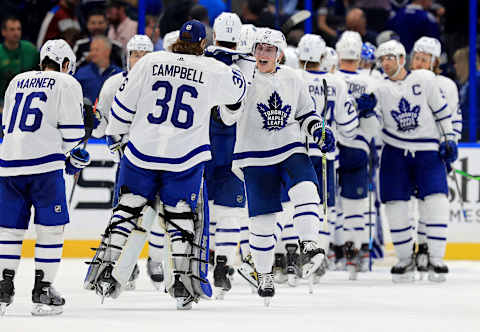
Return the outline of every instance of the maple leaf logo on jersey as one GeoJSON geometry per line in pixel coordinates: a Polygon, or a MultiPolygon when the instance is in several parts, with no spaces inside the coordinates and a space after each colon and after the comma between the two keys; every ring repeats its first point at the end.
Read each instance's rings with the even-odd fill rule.
{"type": "Polygon", "coordinates": [[[284,105],[278,93],[274,91],[268,100],[268,106],[262,103],[257,103],[257,109],[262,117],[263,119],[263,128],[269,131],[276,130],[276,131],[280,130],[286,126],[289,116],[291,112],[291,105],[284,105]]]}
{"type": "Polygon", "coordinates": [[[406,132],[408,131],[415,130],[418,126],[418,119],[420,111],[420,107],[421,106],[417,105],[412,108],[409,102],[405,98],[401,98],[399,105],[399,111],[392,110],[391,114],[397,124],[397,129],[402,132],[406,132]]]}

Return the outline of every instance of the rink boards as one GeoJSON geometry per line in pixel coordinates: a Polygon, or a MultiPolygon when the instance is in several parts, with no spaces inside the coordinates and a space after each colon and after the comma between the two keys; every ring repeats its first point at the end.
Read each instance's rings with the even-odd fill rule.
{"type": "MultiPolygon", "coordinates": [[[[92,164],[83,171],[74,194],[70,211],[70,223],[66,228],[65,234],[64,257],[86,257],[91,256],[92,252],[89,248],[97,246],[99,236],[105,228],[111,212],[112,192],[115,175],[116,167],[109,157],[104,141],[100,140],[91,140],[87,148],[91,155],[92,164]]],[[[446,259],[471,259],[480,260],[480,182],[457,175],[464,202],[465,216],[462,215],[457,191],[451,179],[449,184],[450,190],[451,209],[446,259]]],[[[459,158],[454,167],[476,176],[480,175],[480,145],[474,144],[462,144],[459,151],[459,158]]],[[[23,256],[32,258],[34,251],[34,240],[26,240],[23,246],[23,256]]],[[[383,223],[387,246],[387,254],[393,255],[387,224],[384,218],[383,223]]],[[[73,180],[71,176],[66,176],[67,196],[69,196],[73,180]]],[[[33,227],[29,228],[26,239],[34,239],[33,227]]],[[[142,254],[146,253],[145,249],[142,254]]]]}

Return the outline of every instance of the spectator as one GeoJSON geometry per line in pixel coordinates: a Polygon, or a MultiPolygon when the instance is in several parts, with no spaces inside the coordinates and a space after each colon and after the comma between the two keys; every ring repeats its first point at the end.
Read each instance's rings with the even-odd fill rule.
{"type": "Polygon", "coordinates": [[[108,32],[108,36],[110,40],[119,42],[125,50],[127,42],[137,33],[138,23],[127,16],[127,9],[128,5],[125,1],[119,0],[109,0],[107,7],[107,18],[110,24],[108,32]]]}
{"type": "Polygon", "coordinates": [[[332,2],[328,0],[323,0],[317,12],[317,25],[321,35],[323,37],[327,44],[333,46],[338,38],[338,30],[345,30],[345,18],[347,13],[349,9],[353,7],[354,0],[350,0],[336,1],[332,2]]]}
{"type": "Polygon", "coordinates": [[[22,28],[20,20],[14,17],[6,17],[1,24],[1,31],[4,41],[0,46],[0,104],[3,105],[3,99],[9,83],[17,74],[37,68],[39,63],[39,53],[33,44],[25,40],[21,40],[22,34],[22,28]]]}
{"type": "Polygon", "coordinates": [[[110,56],[112,45],[109,39],[106,36],[98,35],[93,38],[90,47],[90,56],[91,62],[77,70],[75,76],[79,82],[81,84],[84,96],[94,103],[99,94],[104,82],[111,76],[120,72],[121,72],[121,69],[110,62],[110,56]]]}
{"type": "MultiPolygon", "coordinates": [[[[462,141],[469,141],[469,137],[471,128],[475,128],[477,141],[480,140],[480,119],[478,116],[475,123],[470,123],[469,117],[470,113],[469,92],[470,94],[469,83],[469,48],[465,47],[456,51],[453,57],[455,70],[460,87],[459,100],[460,98],[460,108],[462,112],[463,123],[462,136],[462,141]]],[[[477,53],[476,61],[477,73],[476,80],[476,91],[477,96],[476,105],[476,110],[480,110],[480,57],[477,53]]]]}
{"type": "Polygon", "coordinates": [[[355,6],[363,10],[365,14],[369,29],[374,31],[378,33],[383,30],[389,18],[392,6],[391,5],[390,0],[356,0],[355,6]]]}
{"type": "Polygon", "coordinates": [[[184,22],[188,21],[190,13],[190,10],[195,3],[191,0],[175,0],[177,1],[172,1],[168,4],[167,4],[164,12],[160,20],[160,34],[162,39],[166,34],[172,31],[179,30],[184,22]]]}
{"type": "Polygon", "coordinates": [[[80,0],[60,0],[58,5],[52,8],[45,17],[40,28],[37,40],[37,48],[40,49],[43,44],[48,40],[61,38],[61,34],[69,29],[73,28],[80,31],[80,25],[76,16],[75,15],[75,10],[80,0]]]}
{"type": "Polygon", "coordinates": [[[150,15],[146,15],[146,19],[145,34],[151,39],[153,44],[154,44],[154,51],[164,50],[163,49],[163,42],[161,38],[160,37],[160,31],[158,23],[158,19],[154,16],[150,15]]]}
{"type": "Polygon", "coordinates": [[[204,24],[204,25],[206,29],[206,34],[207,46],[212,45],[213,43],[213,29],[210,27],[209,22],[209,18],[208,11],[204,6],[197,4],[193,6],[192,6],[189,13],[189,19],[194,19],[199,21],[204,24]]]}
{"type": "Polygon", "coordinates": [[[220,0],[198,0],[198,4],[201,5],[207,9],[208,16],[209,20],[209,26],[213,26],[213,21],[214,23],[215,18],[223,12],[227,11],[227,8],[224,1],[220,0]]]}
{"type": "Polygon", "coordinates": [[[358,8],[354,8],[347,13],[346,20],[346,30],[356,31],[361,35],[363,42],[368,42],[374,45],[376,44],[377,33],[367,29],[367,21],[364,12],[358,8]]]}
{"type": "MultiPolygon", "coordinates": [[[[89,51],[92,38],[98,35],[102,35],[105,36],[108,28],[106,16],[104,12],[99,10],[92,10],[87,17],[87,27],[88,37],[78,40],[73,48],[77,61],[77,69],[86,64],[90,61],[89,51]]],[[[111,63],[123,69],[123,49],[121,44],[115,41],[112,41],[112,50],[110,56],[111,63]]]]}
{"type": "MultiPolygon", "coordinates": [[[[274,9],[270,11],[267,1],[263,0],[249,0],[244,3],[241,14],[242,23],[247,24],[252,24],[258,27],[266,27],[275,29],[276,21],[274,10],[276,8],[272,6],[269,7],[274,9]]],[[[286,15],[280,13],[279,16],[280,26],[287,19],[286,15]]]]}
{"type": "Polygon", "coordinates": [[[410,53],[416,40],[423,36],[433,37],[439,40],[441,39],[440,34],[440,28],[434,16],[430,13],[428,11],[432,4],[432,0],[413,0],[411,4],[408,5],[393,16],[387,24],[388,28],[399,34],[401,43],[404,45],[407,53],[410,53]]]}

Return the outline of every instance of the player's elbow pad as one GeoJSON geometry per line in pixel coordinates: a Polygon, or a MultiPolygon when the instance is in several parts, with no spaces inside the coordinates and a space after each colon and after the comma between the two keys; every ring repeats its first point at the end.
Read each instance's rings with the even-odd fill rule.
{"type": "Polygon", "coordinates": [[[223,105],[218,107],[219,112],[221,119],[225,125],[229,126],[235,124],[233,123],[237,122],[240,117],[242,113],[241,102],[238,103],[230,105],[223,105]]]}

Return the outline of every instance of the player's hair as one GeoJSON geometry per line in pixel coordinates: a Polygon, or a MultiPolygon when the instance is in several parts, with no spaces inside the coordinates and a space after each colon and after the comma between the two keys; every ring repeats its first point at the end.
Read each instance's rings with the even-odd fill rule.
{"type": "Polygon", "coordinates": [[[219,45],[218,46],[224,47],[230,49],[235,49],[237,45],[237,43],[224,41],[217,41],[215,42],[219,45]]]}
{"type": "Polygon", "coordinates": [[[102,17],[106,18],[106,14],[105,10],[96,7],[89,11],[87,15],[87,21],[86,19],[87,23],[89,19],[93,16],[104,16],[102,17]]]}
{"type": "Polygon", "coordinates": [[[56,62],[51,59],[47,56],[42,60],[42,61],[40,65],[41,70],[50,69],[60,72],[62,68],[61,67],[64,67],[69,61],[68,57],[64,59],[62,65],[63,66],[61,66],[56,62]]]}
{"type": "Polygon", "coordinates": [[[17,21],[21,23],[20,19],[18,17],[11,15],[9,16],[8,16],[2,20],[1,27],[2,30],[6,29],[7,23],[9,21],[17,21]]]}
{"type": "MultiPolygon", "coordinates": [[[[178,38],[176,42],[171,46],[172,50],[173,53],[177,53],[195,55],[201,55],[204,53],[204,49],[201,44],[203,43],[201,42],[189,42],[178,38]]],[[[188,39],[191,38],[191,34],[188,32],[183,32],[181,36],[188,39]]]]}
{"type": "Polygon", "coordinates": [[[299,60],[300,68],[304,68],[308,70],[312,70],[316,68],[320,65],[320,62],[316,62],[308,61],[299,60]]]}

